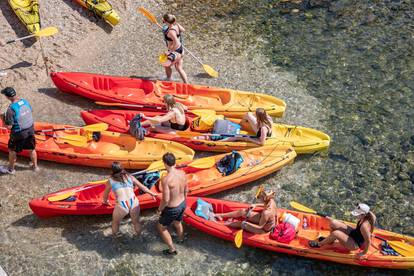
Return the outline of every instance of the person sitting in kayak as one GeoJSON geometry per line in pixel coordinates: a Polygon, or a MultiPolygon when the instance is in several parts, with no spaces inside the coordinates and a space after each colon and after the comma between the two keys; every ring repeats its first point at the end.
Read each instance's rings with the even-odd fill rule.
{"type": "Polygon", "coordinates": [[[153,196],[153,197],[157,197],[157,193],[151,191],[123,169],[119,162],[113,162],[112,167],[112,175],[107,181],[102,204],[109,205],[108,198],[111,188],[116,197],[117,203],[114,207],[112,225],[112,234],[116,237],[119,233],[119,226],[122,219],[128,214],[130,214],[134,229],[137,235],[139,235],[141,231],[141,226],[139,222],[139,214],[140,212],[139,201],[135,195],[134,190],[134,186],[137,186],[140,190],[153,196]]]}
{"type": "Polygon", "coordinates": [[[227,213],[214,214],[218,220],[222,220],[224,218],[245,218],[245,221],[236,221],[226,222],[226,226],[227,225],[233,228],[240,228],[252,233],[261,234],[269,232],[274,228],[277,220],[277,206],[274,197],[276,192],[268,191],[262,191],[259,195],[258,199],[262,200],[264,202],[261,204],[252,204],[249,208],[241,210],[234,211],[227,213]],[[264,207],[262,212],[256,212],[252,210],[257,207],[264,207]]]}
{"type": "Polygon", "coordinates": [[[266,139],[267,138],[272,136],[272,119],[263,108],[257,108],[255,114],[248,112],[243,119],[241,123],[242,124],[247,122],[255,133],[256,133],[256,137],[231,137],[221,140],[224,141],[240,141],[251,142],[257,144],[261,146],[265,145],[266,139]]]}
{"type": "Polygon", "coordinates": [[[359,219],[355,228],[354,228],[341,222],[328,217],[327,217],[330,221],[331,232],[329,236],[320,240],[322,241],[316,240],[309,241],[309,246],[317,248],[333,243],[337,241],[344,247],[349,250],[364,249],[357,256],[362,256],[366,254],[370,248],[371,242],[371,235],[374,230],[374,226],[376,222],[376,216],[370,211],[370,207],[364,203],[360,203],[355,210],[350,213],[359,219]]]}
{"type": "Polygon", "coordinates": [[[172,52],[175,56],[174,61],[168,65],[170,66],[165,66],[165,69],[168,81],[171,81],[172,71],[172,65],[174,65],[177,71],[180,75],[184,83],[188,83],[188,81],[186,73],[183,69],[183,53],[182,34],[185,30],[181,25],[176,22],[176,17],[171,14],[164,14],[163,19],[163,23],[167,24],[163,28],[164,39],[166,43],[168,50],[166,54],[168,57],[172,52]]]}
{"type": "Polygon", "coordinates": [[[141,118],[148,121],[142,122],[142,127],[151,126],[151,130],[156,132],[172,134],[175,134],[175,130],[183,131],[188,128],[186,121],[185,111],[188,110],[186,106],[180,103],[177,103],[172,95],[166,94],[163,98],[167,110],[167,114],[160,116],[152,117],[148,117],[141,113],[141,118]]]}

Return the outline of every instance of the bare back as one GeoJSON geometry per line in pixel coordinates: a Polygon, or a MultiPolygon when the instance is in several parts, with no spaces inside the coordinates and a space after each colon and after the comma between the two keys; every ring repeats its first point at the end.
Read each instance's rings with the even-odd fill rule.
{"type": "Polygon", "coordinates": [[[167,207],[173,208],[178,206],[186,199],[187,191],[187,178],[184,172],[174,168],[174,169],[167,174],[162,180],[163,198],[168,199],[168,203],[167,207]]]}

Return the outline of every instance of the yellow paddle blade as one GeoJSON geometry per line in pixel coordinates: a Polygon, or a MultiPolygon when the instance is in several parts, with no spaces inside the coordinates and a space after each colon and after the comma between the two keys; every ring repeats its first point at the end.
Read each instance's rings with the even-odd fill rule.
{"type": "Polygon", "coordinates": [[[234,241],[236,247],[239,248],[241,247],[243,240],[243,229],[242,229],[238,231],[235,236],[234,241]]]}
{"type": "Polygon", "coordinates": [[[256,200],[263,191],[264,189],[264,186],[262,185],[260,185],[257,190],[255,196],[256,200]]]}
{"type": "Polygon", "coordinates": [[[212,77],[214,78],[218,77],[218,72],[215,70],[210,66],[206,64],[203,64],[203,67],[206,73],[212,77]]]}
{"type": "Polygon", "coordinates": [[[97,124],[88,125],[82,128],[85,129],[83,130],[95,132],[96,131],[103,131],[107,130],[109,126],[107,125],[109,124],[103,123],[95,123],[97,124]]]}
{"type": "Polygon", "coordinates": [[[150,164],[145,171],[148,171],[161,170],[165,168],[164,164],[162,160],[158,161],[156,161],[150,164]]]}
{"type": "Polygon", "coordinates": [[[411,245],[400,241],[387,241],[388,244],[397,252],[401,255],[405,257],[414,257],[414,246],[411,245]]]}
{"type": "Polygon", "coordinates": [[[74,146],[81,147],[86,147],[87,145],[87,138],[83,136],[77,135],[67,135],[63,136],[51,136],[56,139],[58,139],[55,141],[57,141],[69,144],[74,146]]]}
{"type": "Polygon", "coordinates": [[[194,168],[203,169],[211,168],[211,167],[215,166],[216,162],[215,158],[213,157],[206,157],[208,158],[204,158],[198,159],[188,164],[187,166],[194,168]]]}
{"type": "Polygon", "coordinates": [[[157,24],[158,24],[156,17],[150,12],[146,9],[143,7],[139,7],[138,10],[140,12],[152,22],[152,23],[157,24]]]}
{"type": "Polygon", "coordinates": [[[42,29],[35,33],[35,36],[40,37],[51,36],[56,34],[57,32],[58,34],[58,29],[55,27],[48,27],[43,29],[42,29]]]}
{"type": "Polygon", "coordinates": [[[54,202],[64,200],[74,195],[75,195],[76,192],[68,192],[66,193],[65,193],[54,196],[48,198],[46,199],[50,202],[54,202]]]}
{"type": "Polygon", "coordinates": [[[307,213],[317,214],[318,213],[314,210],[309,208],[294,201],[291,201],[290,204],[291,207],[297,210],[307,213]]]}
{"type": "Polygon", "coordinates": [[[195,109],[190,111],[192,112],[192,113],[198,116],[215,115],[216,115],[216,111],[215,110],[203,109],[195,109]]]}

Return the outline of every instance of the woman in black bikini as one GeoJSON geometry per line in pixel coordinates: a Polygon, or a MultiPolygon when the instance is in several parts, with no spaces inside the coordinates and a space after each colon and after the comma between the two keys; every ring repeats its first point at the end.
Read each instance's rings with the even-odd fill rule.
{"type": "Polygon", "coordinates": [[[172,95],[167,94],[163,97],[166,108],[168,112],[164,116],[148,117],[141,113],[141,119],[148,120],[142,123],[142,127],[151,126],[151,130],[157,132],[163,133],[174,134],[176,130],[183,131],[187,129],[188,125],[186,121],[185,111],[188,110],[186,106],[180,103],[177,103],[172,95]]]}
{"type": "Polygon", "coordinates": [[[183,69],[183,55],[182,34],[185,30],[180,24],[176,23],[176,19],[174,15],[170,14],[164,14],[163,19],[163,23],[167,24],[163,29],[164,38],[167,46],[168,50],[166,54],[168,58],[172,61],[169,65],[165,66],[166,76],[167,74],[167,80],[170,81],[172,74],[172,65],[174,65],[177,71],[180,75],[184,83],[188,83],[187,75],[183,69]]]}
{"type": "Polygon", "coordinates": [[[261,146],[265,145],[266,139],[267,138],[272,136],[272,120],[270,116],[266,112],[263,108],[257,108],[255,114],[248,112],[243,119],[242,123],[247,121],[252,129],[256,134],[256,138],[246,137],[232,137],[221,140],[223,141],[242,141],[251,142],[257,144],[261,146]]]}
{"type": "Polygon", "coordinates": [[[364,249],[358,253],[359,258],[360,257],[366,254],[371,244],[371,234],[373,233],[374,227],[376,221],[376,217],[370,210],[369,206],[360,202],[355,210],[351,212],[352,215],[358,218],[358,220],[356,228],[353,228],[343,223],[336,220],[330,219],[331,234],[327,237],[320,241],[309,241],[309,246],[314,247],[321,247],[328,244],[331,244],[337,240],[338,240],[341,245],[347,249],[353,251],[351,250],[364,249]]]}

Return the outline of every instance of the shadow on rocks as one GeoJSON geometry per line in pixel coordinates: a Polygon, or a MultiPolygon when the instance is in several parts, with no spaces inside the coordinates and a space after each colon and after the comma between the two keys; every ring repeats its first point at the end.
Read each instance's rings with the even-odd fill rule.
{"type": "Polygon", "coordinates": [[[75,11],[79,12],[83,17],[87,18],[90,22],[94,22],[98,26],[103,29],[106,33],[110,34],[112,32],[113,28],[110,24],[106,23],[103,19],[96,16],[93,12],[86,9],[81,6],[73,1],[74,0],[63,0],[63,2],[64,2],[75,11]]]}
{"type": "Polygon", "coordinates": [[[194,78],[210,79],[212,78],[211,76],[206,73],[199,73],[192,76],[196,77],[194,78]]]}
{"type": "MultiPolygon", "coordinates": [[[[7,1],[1,1],[0,4],[0,9],[4,17],[12,28],[16,35],[16,38],[25,36],[30,35],[30,34],[24,25],[17,16],[9,5],[7,1]]],[[[36,38],[32,38],[26,39],[21,41],[26,48],[30,47],[36,42],[36,38]]],[[[5,38],[6,40],[10,40],[15,38],[5,38]]]]}
{"type": "Polygon", "coordinates": [[[19,62],[7,68],[0,69],[0,71],[9,70],[13,70],[17,69],[30,67],[34,65],[30,62],[26,61],[22,61],[20,62],[19,62]]]}
{"type": "Polygon", "coordinates": [[[95,108],[99,107],[89,100],[81,97],[80,96],[72,95],[67,93],[61,92],[56,88],[40,88],[39,87],[38,92],[43,94],[47,96],[58,100],[66,104],[79,107],[83,109],[97,109],[95,108]]]}

